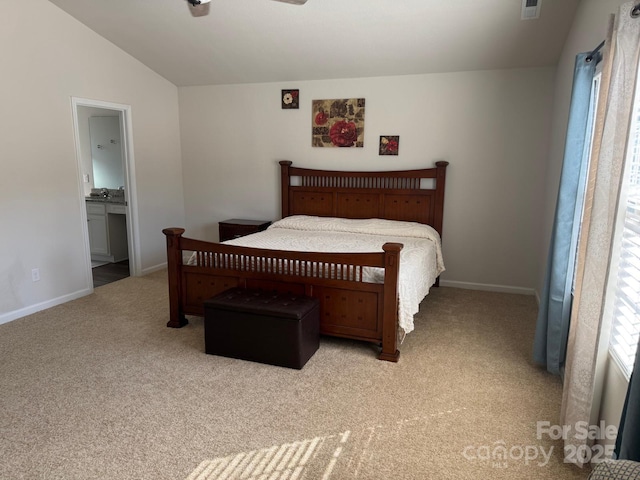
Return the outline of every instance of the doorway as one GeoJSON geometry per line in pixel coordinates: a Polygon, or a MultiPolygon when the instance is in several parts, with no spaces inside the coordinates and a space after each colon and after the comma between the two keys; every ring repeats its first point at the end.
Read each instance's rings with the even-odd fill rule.
{"type": "Polygon", "coordinates": [[[134,174],[131,119],[131,106],[73,97],[72,104],[78,171],[79,190],[82,204],[81,219],[83,227],[87,283],[90,289],[130,276],[136,276],[140,270],[135,178],[134,174]]]}

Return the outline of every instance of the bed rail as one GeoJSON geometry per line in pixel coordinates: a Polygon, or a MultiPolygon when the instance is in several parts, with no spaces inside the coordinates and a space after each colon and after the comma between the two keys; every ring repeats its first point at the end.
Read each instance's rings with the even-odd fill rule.
{"type": "Polygon", "coordinates": [[[203,302],[208,298],[231,287],[263,288],[281,291],[290,291],[316,297],[320,299],[321,333],[365,340],[382,344],[380,359],[397,361],[399,356],[397,336],[397,311],[399,258],[402,245],[397,243],[385,243],[383,252],[361,253],[323,253],[260,249],[215,243],[183,237],[184,228],[167,228],[162,231],[166,236],[169,286],[170,318],[166,326],[180,328],[188,323],[185,315],[204,315],[203,302]],[[384,284],[366,281],[365,268],[384,268],[384,284]],[[184,263],[185,254],[192,254],[195,261],[192,265],[184,263]]]}

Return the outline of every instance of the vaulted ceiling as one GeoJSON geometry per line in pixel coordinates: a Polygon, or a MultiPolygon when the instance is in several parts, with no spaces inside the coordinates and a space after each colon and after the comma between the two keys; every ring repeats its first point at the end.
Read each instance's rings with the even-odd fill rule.
{"type": "Polygon", "coordinates": [[[541,5],[540,18],[533,20],[521,20],[522,0],[308,0],[304,6],[298,6],[271,0],[210,0],[208,15],[194,16],[187,0],[49,0],[56,5],[173,83],[178,86],[298,81],[546,66],[556,65],[578,4],[579,0],[538,0],[541,5]]]}

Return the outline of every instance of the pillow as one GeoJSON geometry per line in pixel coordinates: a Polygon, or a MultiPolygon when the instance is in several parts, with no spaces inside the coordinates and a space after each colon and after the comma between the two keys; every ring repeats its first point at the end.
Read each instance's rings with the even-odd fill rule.
{"type": "Polygon", "coordinates": [[[439,245],[440,237],[437,231],[431,226],[414,222],[409,222],[374,218],[370,219],[347,219],[343,218],[297,215],[287,217],[273,223],[269,228],[284,228],[309,231],[324,231],[357,233],[401,237],[410,237],[431,239],[439,245]]]}

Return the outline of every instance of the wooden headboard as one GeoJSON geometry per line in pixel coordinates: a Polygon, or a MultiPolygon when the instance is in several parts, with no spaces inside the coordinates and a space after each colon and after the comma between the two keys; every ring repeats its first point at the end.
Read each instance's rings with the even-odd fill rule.
{"type": "Polygon", "coordinates": [[[291,161],[280,161],[281,171],[281,181],[282,217],[297,215],[327,216],[345,218],[378,218],[416,222],[431,225],[442,236],[442,227],[447,161],[439,161],[435,163],[436,167],[416,170],[376,172],[353,172],[310,169],[293,167],[291,161]],[[435,188],[424,188],[422,179],[434,179],[435,188]],[[298,177],[298,181],[291,180],[298,177]]]}

